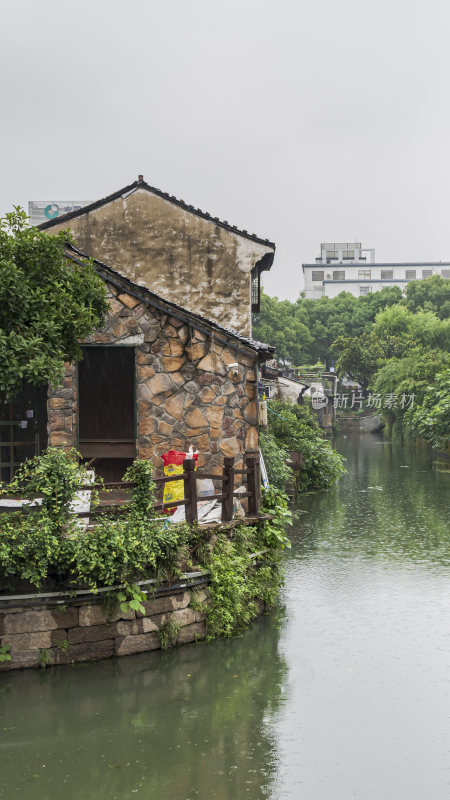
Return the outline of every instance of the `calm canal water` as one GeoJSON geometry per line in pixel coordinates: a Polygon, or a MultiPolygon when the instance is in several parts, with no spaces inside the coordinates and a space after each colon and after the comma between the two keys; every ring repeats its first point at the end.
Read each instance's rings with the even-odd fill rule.
{"type": "Polygon", "coordinates": [[[450,537],[448,508],[450,465],[439,458],[368,438],[340,440],[337,447],[347,458],[348,474],[336,490],[303,496],[296,509],[292,551],[287,555],[287,582],[280,609],[261,620],[241,638],[124,658],[113,662],[0,675],[0,798],[28,800],[154,800],[219,800],[299,798],[306,800],[376,800],[448,798],[450,791],[450,537]]]}

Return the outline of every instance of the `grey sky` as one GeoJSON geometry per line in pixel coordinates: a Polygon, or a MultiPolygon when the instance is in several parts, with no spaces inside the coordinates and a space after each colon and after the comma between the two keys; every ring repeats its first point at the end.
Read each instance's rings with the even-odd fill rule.
{"type": "Polygon", "coordinates": [[[361,240],[366,247],[375,247],[377,260],[450,260],[449,194],[450,176],[450,5],[447,0],[276,0],[174,0],[164,2],[153,0],[79,0],[71,4],[52,0],[25,0],[2,5],[0,43],[2,86],[0,211],[33,199],[98,199],[143,175],[150,184],[278,244],[275,264],[264,282],[268,293],[295,299],[302,286],[301,262],[315,259],[320,241],[361,240]]]}

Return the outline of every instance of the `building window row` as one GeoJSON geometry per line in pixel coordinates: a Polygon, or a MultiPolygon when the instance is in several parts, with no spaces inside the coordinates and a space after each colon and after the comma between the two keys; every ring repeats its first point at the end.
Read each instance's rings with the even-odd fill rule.
{"type": "MultiPolygon", "coordinates": [[[[382,280],[390,280],[401,279],[399,275],[394,277],[394,269],[381,269],[380,276],[382,280]]],[[[372,276],[372,270],[368,269],[358,270],[358,280],[371,280],[372,276]]],[[[415,280],[419,277],[417,269],[405,269],[405,279],[408,281],[415,280]]],[[[312,281],[323,281],[325,276],[324,270],[312,270],[312,281]]],[[[332,275],[332,279],[338,281],[345,280],[345,270],[333,270],[332,275]]],[[[433,270],[429,269],[422,269],[421,274],[422,279],[430,278],[433,274],[433,270]]],[[[450,278],[450,269],[441,269],[441,276],[444,278],[450,278]]],[[[350,279],[354,277],[350,272],[350,279]]]]}

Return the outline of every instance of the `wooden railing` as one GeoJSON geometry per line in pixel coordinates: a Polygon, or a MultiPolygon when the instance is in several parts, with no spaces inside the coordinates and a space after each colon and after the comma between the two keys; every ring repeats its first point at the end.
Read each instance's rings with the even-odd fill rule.
{"type": "MultiPolygon", "coordinates": [[[[153,507],[155,511],[164,511],[181,506],[185,506],[185,516],[186,522],[191,523],[198,520],[198,503],[214,499],[221,502],[221,520],[226,523],[233,519],[233,497],[247,498],[247,517],[258,517],[260,494],[260,470],[259,453],[246,453],[244,459],[245,469],[235,469],[235,457],[225,457],[222,471],[219,475],[195,470],[195,460],[186,458],[183,462],[183,472],[178,474],[154,479],[155,486],[162,488],[167,483],[175,481],[184,481],[184,499],[163,503],[156,503],[153,507]],[[197,496],[197,479],[210,479],[220,483],[221,491],[207,496],[197,496]],[[235,479],[237,475],[242,475],[246,491],[235,492],[234,487],[235,479]]],[[[86,512],[77,512],[77,516],[81,518],[96,518],[105,514],[115,513],[119,509],[127,508],[128,503],[118,502],[102,506],[86,512]]],[[[113,482],[86,484],[78,487],[77,491],[128,489],[134,488],[135,482],[113,482]]],[[[9,509],[28,513],[39,510],[39,505],[29,509],[9,509]]]]}

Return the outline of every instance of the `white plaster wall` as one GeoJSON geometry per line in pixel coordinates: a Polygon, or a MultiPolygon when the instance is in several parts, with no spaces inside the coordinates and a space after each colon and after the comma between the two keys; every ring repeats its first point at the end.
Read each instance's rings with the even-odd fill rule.
{"type": "Polygon", "coordinates": [[[375,292],[387,287],[398,286],[403,290],[407,282],[403,280],[403,281],[376,282],[366,281],[358,281],[332,282],[324,284],[324,296],[333,298],[342,292],[345,291],[350,293],[356,297],[360,297],[360,286],[365,286],[369,285],[371,292],[375,292]]]}
{"type": "Polygon", "coordinates": [[[303,268],[305,287],[305,298],[316,299],[322,296],[333,298],[343,291],[349,292],[355,296],[360,296],[360,286],[369,285],[371,293],[389,286],[397,286],[403,290],[407,284],[406,271],[415,269],[416,273],[415,279],[423,279],[423,270],[430,271],[434,274],[442,274],[442,270],[449,267],[445,264],[437,266],[420,265],[411,266],[404,264],[384,266],[367,263],[366,265],[360,263],[350,264],[346,263],[342,264],[334,264],[326,265],[319,264],[303,268]],[[345,283],[341,281],[332,282],[333,270],[345,271],[345,283]],[[324,283],[312,280],[312,270],[324,270],[324,283]],[[371,269],[371,280],[358,279],[358,271],[364,269],[371,269]],[[393,279],[381,282],[381,273],[385,270],[393,270],[393,279]]]}
{"type": "Polygon", "coordinates": [[[239,269],[246,273],[250,273],[256,262],[260,260],[266,253],[272,253],[274,248],[257,243],[242,237],[236,234],[236,243],[237,245],[236,252],[239,269]]]}

